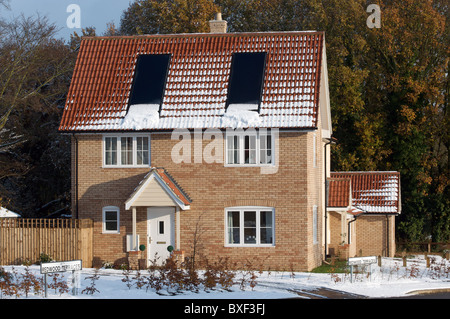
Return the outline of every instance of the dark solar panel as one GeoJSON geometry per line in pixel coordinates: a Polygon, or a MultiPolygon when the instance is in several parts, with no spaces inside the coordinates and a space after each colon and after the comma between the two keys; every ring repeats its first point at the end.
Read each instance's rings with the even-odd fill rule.
{"type": "Polygon", "coordinates": [[[164,92],[170,58],[170,54],[150,54],[148,55],[141,55],[138,57],[132,88],[129,105],[140,104],[157,104],[161,105],[164,92]]]}
{"type": "Polygon", "coordinates": [[[255,104],[259,105],[260,103],[262,92],[265,64],[266,52],[258,52],[256,53],[235,53],[232,59],[231,70],[228,93],[227,105],[234,104],[255,104]]]}

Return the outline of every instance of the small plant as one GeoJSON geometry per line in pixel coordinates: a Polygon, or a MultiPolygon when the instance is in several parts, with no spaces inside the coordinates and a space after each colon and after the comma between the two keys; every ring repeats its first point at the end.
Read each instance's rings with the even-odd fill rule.
{"type": "Polygon", "coordinates": [[[136,281],[136,283],[135,284],[138,289],[140,289],[144,287],[145,285],[145,278],[142,276],[140,271],[139,270],[135,273],[137,274],[131,279],[136,281]]]}
{"type": "Polygon", "coordinates": [[[55,290],[55,293],[59,292],[60,295],[69,291],[69,288],[66,281],[62,276],[60,279],[61,274],[59,273],[55,273],[53,274],[48,274],[48,276],[52,278],[52,280],[50,284],[48,284],[48,287],[55,290]]]}
{"type": "Polygon", "coordinates": [[[122,273],[124,277],[121,281],[127,284],[126,285],[130,290],[133,285],[132,279],[130,278],[131,274],[132,271],[129,269],[125,269],[127,268],[123,269],[122,273]]]}
{"type": "Polygon", "coordinates": [[[256,280],[258,278],[255,272],[252,267],[252,262],[248,260],[247,261],[243,266],[243,268],[241,271],[241,277],[239,281],[240,287],[241,290],[245,290],[246,285],[248,284],[251,288],[253,290],[257,283],[256,280]]]}
{"type": "Polygon", "coordinates": [[[6,296],[14,296],[18,297],[20,294],[18,286],[14,283],[14,275],[6,271],[2,268],[0,266],[0,290],[1,296],[5,295],[6,296]]]}
{"type": "Polygon", "coordinates": [[[39,261],[40,263],[44,263],[53,261],[53,258],[49,255],[42,252],[40,254],[39,261]]]}
{"type": "Polygon", "coordinates": [[[408,274],[409,278],[417,278],[419,275],[419,265],[415,263],[411,264],[408,274]]]}
{"type": "Polygon", "coordinates": [[[105,269],[113,269],[114,267],[114,263],[107,261],[106,261],[102,263],[102,267],[105,269]]]}
{"type": "Polygon", "coordinates": [[[26,297],[28,297],[28,295],[31,291],[32,289],[35,294],[38,294],[42,292],[43,284],[42,278],[37,278],[30,270],[28,264],[25,269],[25,273],[21,276],[21,280],[19,284],[19,289],[20,289],[24,292],[26,297]]]}
{"type": "Polygon", "coordinates": [[[100,277],[98,273],[99,271],[99,269],[95,269],[95,271],[93,275],[91,276],[85,277],[85,279],[91,280],[91,284],[88,286],[83,290],[82,289],[82,294],[85,293],[89,295],[93,295],[95,293],[100,291],[95,287],[96,282],[100,277]]]}

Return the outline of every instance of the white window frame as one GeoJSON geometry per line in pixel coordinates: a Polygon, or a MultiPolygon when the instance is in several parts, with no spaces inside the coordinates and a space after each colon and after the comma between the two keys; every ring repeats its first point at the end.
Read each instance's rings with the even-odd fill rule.
{"type": "Polygon", "coordinates": [[[107,206],[102,208],[102,233],[107,234],[119,234],[120,232],[120,211],[119,207],[115,206],[107,206]],[[117,229],[113,230],[107,230],[106,227],[106,212],[116,212],[117,216],[117,229]]]}
{"type": "Polygon", "coordinates": [[[104,134],[102,140],[102,168],[132,168],[151,167],[151,135],[149,134],[104,134]],[[148,137],[148,154],[149,164],[137,164],[137,137],[148,137]],[[129,138],[131,137],[132,139],[133,164],[125,164],[127,165],[122,164],[121,147],[121,138],[129,138]],[[117,138],[116,157],[116,164],[106,164],[106,138],[117,138]]]}
{"type": "MultiPolygon", "coordinates": [[[[225,135],[224,164],[225,167],[271,167],[276,165],[275,160],[276,159],[275,152],[275,141],[274,134],[271,130],[261,129],[249,129],[245,130],[240,129],[236,130],[227,130],[225,135]],[[256,159],[254,164],[249,163],[245,163],[245,137],[248,136],[256,137],[256,159]],[[266,136],[271,135],[271,163],[260,163],[260,157],[261,145],[260,136],[266,136]],[[228,163],[228,137],[232,137],[237,136],[239,141],[238,158],[238,163],[228,163]]],[[[267,151],[267,145],[266,148],[267,151]]]]}
{"type": "Polygon", "coordinates": [[[318,224],[318,207],[319,206],[315,205],[313,207],[313,244],[318,244],[318,233],[319,229],[318,224]]]}
{"type": "Polygon", "coordinates": [[[275,209],[272,207],[248,206],[241,206],[239,207],[229,207],[225,208],[224,221],[225,219],[225,241],[224,246],[227,247],[275,247],[275,240],[276,242],[275,233],[275,209]],[[244,211],[256,211],[256,243],[248,244],[244,243],[244,211]],[[272,215],[272,243],[266,244],[261,244],[260,241],[260,216],[262,211],[271,211],[272,215]],[[228,218],[228,211],[239,211],[239,221],[240,243],[236,244],[229,243],[228,218]]]}

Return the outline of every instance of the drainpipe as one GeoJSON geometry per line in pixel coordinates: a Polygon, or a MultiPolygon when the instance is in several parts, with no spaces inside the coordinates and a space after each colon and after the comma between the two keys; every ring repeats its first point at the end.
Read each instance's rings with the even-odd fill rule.
{"type": "Polygon", "coordinates": [[[331,136],[330,138],[327,138],[328,142],[324,144],[324,172],[325,192],[324,206],[325,210],[325,222],[324,233],[325,243],[324,259],[326,259],[327,255],[327,248],[328,250],[327,243],[327,224],[328,214],[327,210],[328,204],[328,191],[327,170],[327,145],[334,144],[336,144],[336,139],[331,136]]]}
{"type": "Polygon", "coordinates": [[[386,233],[386,247],[387,245],[386,250],[387,248],[386,253],[386,257],[389,257],[390,254],[389,249],[390,248],[389,245],[389,230],[390,232],[389,225],[389,217],[386,213],[386,228],[387,226],[386,233]]]}
{"type": "Polygon", "coordinates": [[[350,229],[351,225],[350,224],[356,221],[356,220],[359,215],[355,215],[353,221],[352,219],[349,223],[348,221],[348,229],[347,233],[349,234],[348,237],[348,244],[351,244],[350,239],[350,233],[351,235],[350,229]]]}
{"type": "Polygon", "coordinates": [[[78,219],[79,212],[78,203],[78,140],[74,133],[72,135],[75,141],[75,184],[75,218],[78,219]]]}

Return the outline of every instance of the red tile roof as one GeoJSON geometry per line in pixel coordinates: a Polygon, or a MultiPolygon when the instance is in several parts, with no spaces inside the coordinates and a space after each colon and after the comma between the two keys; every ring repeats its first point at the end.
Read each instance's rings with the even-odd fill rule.
{"type": "Polygon", "coordinates": [[[349,178],[344,179],[334,178],[330,178],[328,181],[328,207],[344,207],[342,208],[348,207],[351,203],[351,179],[349,178]]]}
{"type": "Polygon", "coordinates": [[[351,179],[352,207],[368,213],[400,213],[401,209],[400,180],[400,172],[331,172],[331,178],[336,179],[351,179]]]}
{"type": "Polygon", "coordinates": [[[216,128],[230,127],[223,122],[232,54],[236,52],[267,52],[267,56],[263,90],[259,117],[255,127],[288,127],[315,128],[317,124],[320,78],[324,37],[323,32],[270,32],[264,33],[188,34],[131,36],[127,37],[87,37],[82,40],[60,127],[60,131],[85,131],[130,130],[122,124],[128,109],[128,101],[134,75],[134,68],[139,54],[172,54],[159,120],[150,122],[144,129],[149,130],[183,128],[216,128]]]}
{"type": "Polygon", "coordinates": [[[163,168],[152,168],[150,172],[155,171],[178,198],[186,205],[189,206],[192,201],[190,198],[181,187],[175,180],[168,172],[168,171],[163,168]]]}
{"type": "Polygon", "coordinates": [[[170,191],[172,196],[182,202],[182,205],[183,209],[188,209],[192,201],[191,199],[180,186],[170,174],[163,168],[158,168],[152,167],[149,172],[134,190],[126,202],[126,209],[132,206],[135,199],[139,194],[146,186],[152,176],[155,175],[159,177],[159,181],[160,179],[170,191]]]}

